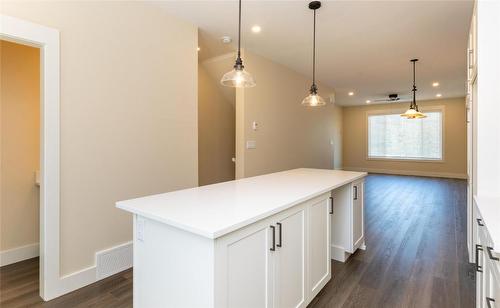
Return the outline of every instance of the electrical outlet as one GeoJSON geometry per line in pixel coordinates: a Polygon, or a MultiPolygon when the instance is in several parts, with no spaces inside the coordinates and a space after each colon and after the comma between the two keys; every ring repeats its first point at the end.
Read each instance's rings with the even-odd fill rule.
{"type": "Polygon", "coordinates": [[[141,217],[137,217],[136,226],[136,236],[138,241],[144,242],[144,234],[146,221],[145,219],[141,217]]]}
{"type": "Polygon", "coordinates": [[[249,149],[256,149],[256,141],[254,141],[250,140],[246,142],[246,148],[249,149]]]}

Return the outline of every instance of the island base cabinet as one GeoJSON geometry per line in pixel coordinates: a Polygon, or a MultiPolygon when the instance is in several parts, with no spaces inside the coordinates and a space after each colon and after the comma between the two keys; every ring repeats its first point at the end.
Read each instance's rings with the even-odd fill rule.
{"type": "Polygon", "coordinates": [[[331,277],[329,247],[329,194],[324,194],[247,227],[217,239],[215,245],[215,307],[222,308],[289,307],[305,307],[328,281],[331,277]]]}
{"type": "Polygon", "coordinates": [[[476,307],[481,308],[500,308],[500,253],[493,250],[494,246],[489,233],[488,228],[480,214],[476,204],[474,207],[475,229],[475,251],[476,273],[476,307]]]}

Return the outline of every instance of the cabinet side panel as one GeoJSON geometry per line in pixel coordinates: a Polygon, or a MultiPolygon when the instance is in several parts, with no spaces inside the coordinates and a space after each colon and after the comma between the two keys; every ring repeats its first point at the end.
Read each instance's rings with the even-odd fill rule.
{"type": "Polygon", "coordinates": [[[214,307],[214,285],[213,281],[214,269],[214,241],[158,222],[135,215],[134,221],[134,287],[133,294],[135,307],[187,307],[191,308],[198,307],[214,307]]]}

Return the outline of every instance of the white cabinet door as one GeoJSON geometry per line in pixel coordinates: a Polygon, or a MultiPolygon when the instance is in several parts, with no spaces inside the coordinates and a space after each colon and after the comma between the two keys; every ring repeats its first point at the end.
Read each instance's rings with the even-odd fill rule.
{"type": "Polygon", "coordinates": [[[485,251],[484,256],[485,260],[485,264],[483,268],[484,276],[483,290],[484,302],[483,307],[493,308],[494,307],[500,307],[500,260],[496,253],[492,249],[492,243],[488,237],[487,241],[487,245],[483,247],[485,251]]]}
{"type": "MultiPolygon", "coordinates": [[[[493,264],[492,267],[492,272],[490,278],[490,288],[486,298],[487,304],[489,301],[489,303],[492,308],[496,307],[500,307],[500,272],[498,269],[498,264],[493,264]]],[[[497,263],[500,262],[500,261],[496,261],[497,263]]]]}
{"type": "Polygon", "coordinates": [[[306,265],[306,251],[305,247],[306,243],[306,207],[300,207],[296,210],[291,212],[287,212],[285,216],[278,219],[276,223],[276,249],[274,253],[275,263],[275,301],[276,307],[288,308],[297,307],[306,307],[306,291],[305,287],[306,265]]]}
{"type": "Polygon", "coordinates": [[[363,213],[363,181],[359,182],[355,182],[353,185],[353,192],[352,215],[352,248],[350,252],[353,253],[358,248],[362,245],[364,238],[363,226],[364,222],[363,213]]]}
{"type": "Polygon", "coordinates": [[[331,278],[330,241],[330,223],[331,219],[330,210],[330,199],[323,199],[311,205],[309,209],[309,219],[308,224],[309,228],[308,241],[309,269],[308,290],[312,300],[318,293],[331,278]]]}
{"type": "Polygon", "coordinates": [[[264,221],[234,233],[217,241],[216,256],[216,297],[215,299],[216,307],[235,308],[239,308],[272,307],[273,264],[272,251],[270,250],[272,238],[272,230],[268,222],[264,221]]]}

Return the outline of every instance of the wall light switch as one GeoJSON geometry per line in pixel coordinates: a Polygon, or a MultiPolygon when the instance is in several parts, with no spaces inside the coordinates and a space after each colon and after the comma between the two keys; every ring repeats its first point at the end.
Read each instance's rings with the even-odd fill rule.
{"type": "Polygon", "coordinates": [[[253,121],[252,124],[252,128],[255,132],[258,128],[258,123],[255,121],[253,121]]]}
{"type": "Polygon", "coordinates": [[[256,141],[247,141],[246,144],[246,148],[249,149],[256,149],[256,141]]]}

